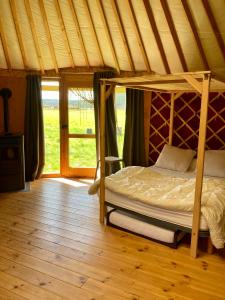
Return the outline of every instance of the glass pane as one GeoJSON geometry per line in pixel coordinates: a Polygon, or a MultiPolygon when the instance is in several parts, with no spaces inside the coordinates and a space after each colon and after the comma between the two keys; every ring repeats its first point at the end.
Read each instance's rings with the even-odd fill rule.
{"type": "Polygon", "coordinates": [[[117,121],[117,141],[118,145],[119,157],[122,157],[123,146],[124,140],[125,123],[126,111],[126,89],[123,87],[116,87],[115,92],[115,109],[117,121]]]}
{"type": "Polygon", "coordinates": [[[42,95],[43,111],[44,123],[45,145],[45,162],[44,173],[60,173],[60,139],[59,116],[59,86],[58,82],[42,82],[42,95]]]}
{"type": "Polygon", "coordinates": [[[94,100],[93,91],[92,89],[84,88],[70,88],[68,92],[68,98],[69,120],[69,133],[82,134],[95,134],[94,108],[94,100]]]}
{"type": "Polygon", "coordinates": [[[96,167],[96,149],[95,138],[70,138],[69,141],[69,166],[73,168],[86,167],[96,167]]]}

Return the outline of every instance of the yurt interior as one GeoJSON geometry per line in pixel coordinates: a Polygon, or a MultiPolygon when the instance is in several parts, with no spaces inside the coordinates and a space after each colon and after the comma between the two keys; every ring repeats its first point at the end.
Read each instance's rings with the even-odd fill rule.
{"type": "Polygon", "coordinates": [[[0,0],[0,300],[86,300],[225,300],[225,0],[0,0]]]}

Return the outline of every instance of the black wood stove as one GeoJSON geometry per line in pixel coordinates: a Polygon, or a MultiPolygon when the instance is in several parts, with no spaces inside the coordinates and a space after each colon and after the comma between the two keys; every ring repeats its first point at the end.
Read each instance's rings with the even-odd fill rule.
{"type": "Polygon", "coordinates": [[[2,88],[0,91],[0,95],[3,100],[3,117],[4,131],[0,135],[0,192],[5,192],[24,189],[25,185],[24,166],[24,148],[23,135],[18,133],[11,133],[9,129],[9,109],[8,102],[12,95],[11,89],[6,88],[2,88]]]}

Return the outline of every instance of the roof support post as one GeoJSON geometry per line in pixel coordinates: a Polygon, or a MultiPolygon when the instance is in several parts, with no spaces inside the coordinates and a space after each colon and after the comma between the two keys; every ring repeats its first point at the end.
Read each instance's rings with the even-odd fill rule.
{"type": "Polygon", "coordinates": [[[106,96],[106,85],[104,81],[100,81],[100,92],[101,90],[100,97],[100,223],[104,224],[105,212],[106,212],[105,203],[105,116],[106,96]]]}
{"type": "Polygon", "coordinates": [[[208,108],[209,96],[209,89],[211,73],[205,73],[203,79],[202,89],[201,108],[199,132],[198,150],[197,157],[197,169],[196,176],[195,191],[195,195],[193,211],[192,231],[191,242],[191,250],[190,254],[192,258],[196,258],[197,256],[198,239],[200,222],[201,206],[202,187],[203,183],[203,173],[204,167],[205,147],[206,136],[207,122],[208,108]]]}

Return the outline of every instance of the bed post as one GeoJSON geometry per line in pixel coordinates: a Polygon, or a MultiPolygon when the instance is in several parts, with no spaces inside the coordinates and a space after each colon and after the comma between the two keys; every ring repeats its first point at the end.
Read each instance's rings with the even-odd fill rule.
{"type": "Polygon", "coordinates": [[[196,176],[195,191],[195,195],[193,213],[192,229],[191,244],[191,249],[190,253],[191,257],[196,258],[197,256],[198,238],[200,221],[201,207],[202,186],[203,180],[204,161],[205,151],[205,145],[206,135],[207,121],[208,107],[209,95],[210,73],[205,73],[203,79],[202,87],[201,108],[200,118],[199,135],[198,147],[197,156],[197,169],[196,176]]]}
{"type": "Polygon", "coordinates": [[[105,115],[106,89],[106,85],[104,81],[101,81],[100,86],[101,91],[100,98],[100,223],[104,224],[105,210],[105,115]]]}
{"type": "Polygon", "coordinates": [[[169,132],[169,145],[172,145],[173,136],[173,132],[174,118],[174,104],[175,100],[174,97],[174,93],[172,93],[171,96],[170,114],[169,132]]]}

